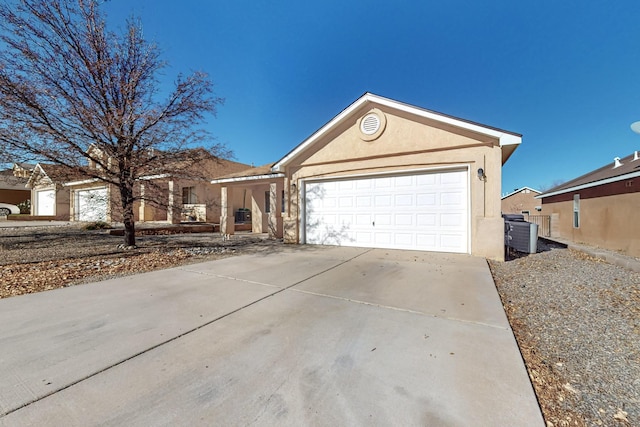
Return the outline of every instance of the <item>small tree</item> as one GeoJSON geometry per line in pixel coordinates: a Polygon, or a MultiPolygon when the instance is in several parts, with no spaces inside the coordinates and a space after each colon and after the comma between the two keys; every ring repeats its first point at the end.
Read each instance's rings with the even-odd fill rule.
{"type": "Polygon", "coordinates": [[[202,123],[206,113],[214,114],[222,100],[214,95],[212,84],[205,73],[197,72],[187,77],[178,76],[173,89],[166,99],[158,100],[160,85],[157,74],[168,65],[160,59],[160,51],[156,45],[145,40],[139,20],[130,19],[121,35],[108,31],[97,0],[17,0],[0,4],[0,24],[2,47],[0,51],[0,140],[13,160],[41,160],[69,168],[75,176],[94,178],[115,186],[118,190],[125,232],[125,246],[135,246],[134,202],[138,196],[134,192],[134,182],[146,176],[179,174],[184,177],[191,170],[190,165],[203,159],[203,153],[217,157],[228,154],[217,144],[202,150],[188,149],[204,142],[207,133],[193,128],[202,123]]]}

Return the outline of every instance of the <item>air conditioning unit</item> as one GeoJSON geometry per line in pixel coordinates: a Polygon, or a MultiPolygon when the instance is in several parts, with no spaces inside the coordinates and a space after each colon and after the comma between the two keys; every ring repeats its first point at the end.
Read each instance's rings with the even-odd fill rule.
{"type": "Polygon", "coordinates": [[[525,222],[522,215],[514,214],[505,214],[503,216],[505,220],[505,246],[510,247],[520,252],[532,254],[537,252],[538,225],[533,223],[525,222]]]}

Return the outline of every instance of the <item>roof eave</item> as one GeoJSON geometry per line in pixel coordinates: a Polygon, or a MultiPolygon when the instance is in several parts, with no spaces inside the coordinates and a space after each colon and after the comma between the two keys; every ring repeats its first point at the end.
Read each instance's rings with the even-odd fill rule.
{"type": "Polygon", "coordinates": [[[384,106],[415,115],[492,137],[498,140],[502,149],[502,164],[504,164],[521,142],[522,135],[490,127],[433,111],[424,109],[370,93],[366,93],[328,122],[272,166],[272,172],[284,172],[288,164],[299,155],[303,153],[319,139],[330,131],[339,123],[348,117],[364,105],[369,102],[384,106]]]}
{"type": "Polygon", "coordinates": [[[286,176],[282,173],[269,173],[271,174],[266,174],[249,176],[245,176],[225,178],[215,179],[210,181],[211,184],[222,184],[231,183],[252,181],[269,180],[283,178],[286,176]]]}
{"type": "Polygon", "coordinates": [[[542,199],[554,196],[597,186],[611,183],[625,180],[637,177],[640,177],[640,171],[637,171],[604,179],[583,184],[552,192],[541,194],[535,197],[537,199],[542,199]]]}

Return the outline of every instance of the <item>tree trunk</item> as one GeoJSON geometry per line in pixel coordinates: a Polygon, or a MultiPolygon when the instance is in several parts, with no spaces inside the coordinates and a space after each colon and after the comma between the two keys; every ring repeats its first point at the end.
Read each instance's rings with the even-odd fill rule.
{"type": "Polygon", "coordinates": [[[120,191],[122,205],[122,209],[124,228],[124,245],[127,247],[135,247],[135,228],[133,194],[133,184],[126,182],[121,182],[120,191]]]}

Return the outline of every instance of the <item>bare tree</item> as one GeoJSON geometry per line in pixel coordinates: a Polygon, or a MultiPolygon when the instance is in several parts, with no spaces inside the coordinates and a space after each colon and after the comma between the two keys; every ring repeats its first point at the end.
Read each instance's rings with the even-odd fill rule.
{"type": "Polygon", "coordinates": [[[140,22],[132,18],[127,21],[125,30],[120,34],[108,31],[97,0],[17,0],[0,5],[0,123],[0,140],[15,161],[25,159],[43,161],[66,167],[76,176],[99,179],[118,188],[125,233],[125,246],[135,246],[134,202],[138,196],[134,191],[134,182],[145,177],[180,173],[184,177],[194,163],[206,157],[229,155],[222,146],[215,144],[205,149],[189,149],[204,143],[208,134],[193,128],[201,124],[206,114],[215,114],[216,107],[223,101],[213,93],[213,85],[206,74],[198,71],[186,77],[178,76],[168,97],[159,100],[161,85],[157,75],[168,65],[160,57],[160,50],[156,45],[144,39],[140,22]]]}

